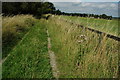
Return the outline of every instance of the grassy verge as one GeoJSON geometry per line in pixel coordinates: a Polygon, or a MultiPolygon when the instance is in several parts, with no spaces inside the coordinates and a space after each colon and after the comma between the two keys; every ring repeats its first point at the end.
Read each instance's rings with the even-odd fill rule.
{"type": "Polygon", "coordinates": [[[2,22],[2,51],[3,49],[2,53],[2,57],[4,58],[8,55],[15,45],[17,45],[17,44],[23,37],[30,29],[33,25],[34,27],[34,24],[36,20],[36,19],[31,16],[33,15],[18,15],[11,17],[9,16],[3,17],[2,22]]]}
{"type": "Polygon", "coordinates": [[[68,21],[72,21],[70,22],[76,23],[82,25],[86,27],[89,27],[94,29],[99,30],[103,32],[105,32],[113,35],[118,36],[120,37],[120,33],[118,33],[118,26],[119,28],[118,24],[118,20],[113,20],[115,19],[111,20],[101,19],[89,18],[81,17],[77,17],[73,16],[75,17],[71,16],[57,16],[58,18],[67,20],[68,21]]]}
{"type": "Polygon", "coordinates": [[[97,34],[93,32],[86,30],[85,29],[78,26],[72,25],[53,16],[48,21],[47,26],[50,34],[52,46],[52,49],[55,53],[57,60],[58,70],[59,68],[60,74],[60,78],[111,78],[115,77],[114,78],[118,76],[118,41],[116,41],[112,39],[106,37],[106,35],[101,34],[97,34]]]}
{"type": "Polygon", "coordinates": [[[43,22],[37,22],[35,26],[31,28],[31,29],[24,37],[20,43],[16,46],[15,47],[11,52],[7,59],[3,64],[2,67],[3,65],[3,78],[50,78],[54,77],[52,75],[50,63],[49,58],[47,46],[47,35],[45,25],[43,22]]]}

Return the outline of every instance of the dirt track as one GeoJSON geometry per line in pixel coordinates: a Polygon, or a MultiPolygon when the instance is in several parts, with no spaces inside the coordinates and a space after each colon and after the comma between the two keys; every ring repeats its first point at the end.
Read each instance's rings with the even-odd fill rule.
{"type": "Polygon", "coordinates": [[[51,42],[48,31],[47,29],[48,41],[48,51],[50,59],[50,64],[52,68],[52,72],[54,77],[57,78],[59,78],[59,72],[57,67],[56,58],[56,57],[53,51],[51,51],[51,42]]]}

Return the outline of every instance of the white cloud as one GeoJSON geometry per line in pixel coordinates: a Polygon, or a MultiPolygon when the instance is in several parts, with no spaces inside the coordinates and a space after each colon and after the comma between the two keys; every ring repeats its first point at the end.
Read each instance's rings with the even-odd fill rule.
{"type": "Polygon", "coordinates": [[[97,2],[81,2],[81,4],[79,4],[79,7],[90,7],[103,8],[107,8],[105,7],[112,8],[117,8],[118,6],[118,5],[111,2],[103,2],[105,3],[101,2],[97,3],[99,2],[95,3],[97,2]]]}
{"type": "Polygon", "coordinates": [[[90,3],[82,2],[79,6],[85,7],[88,6],[92,6],[92,3],[90,3]]]}
{"type": "Polygon", "coordinates": [[[119,5],[112,4],[109,6],[114,7],[118,6],[119,5]]]}
{"type": "Polygon", "coordinates": [[[54,2],[81,2],[81,0],[49,0],[47,1],[54,2]]]}
{"type": "Polygon", "coordinates": [[[54,2],[119,2],[119,0],[49,0],[47,1],[54,2]]]}
{"type": "MultiPolygon", "coordinates": [[[[96,2],[119,2],[119,0],[86,0],[84,1],[96,2]]],[[[83,1],[85,0],[81,0],[83,1]]]]}
{"type": "Polygon", "coordinates": [[[75,13],[73,12],[78,13],[90,13],[93,14],[91,13],[96,14],[105,14],[114,16],[118,16],[118,4],[113,2],[81,2],[77,3],[71,2],[55,2],[54,4],[56,8],[61,10],[63,12],[70,12],[75,13]]]}

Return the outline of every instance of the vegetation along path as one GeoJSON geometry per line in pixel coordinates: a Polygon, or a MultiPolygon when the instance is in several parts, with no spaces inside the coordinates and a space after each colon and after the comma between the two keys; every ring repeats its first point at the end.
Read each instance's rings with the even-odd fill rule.
{"type": "Polygon", "coordinates": [[[47,29],[48,39],[48,51],[50,58],[50,62],[52,69],[53,75],[56,79],[57,78],[59,77],[59,73],[56,63],[56,58],[54,53],[51,49],[51,43],[49,33],[47,29]]]}
{"type": "Polygon", "coordinates": [[[2,74],[4,74],[3,77],[4,78],[53,78],[53,77],[51,69],[49,57],[47,43],[48,45],[47,39],[47,35],[45,25],[42,21],[42,19],[40,22],[36,22],[36,25],[32,27],[28,34],[23,38],[22,42],[15,47],[10,53],[10,57],[9,55],[5,61],[2,66],[3,66],[2,74]]]}

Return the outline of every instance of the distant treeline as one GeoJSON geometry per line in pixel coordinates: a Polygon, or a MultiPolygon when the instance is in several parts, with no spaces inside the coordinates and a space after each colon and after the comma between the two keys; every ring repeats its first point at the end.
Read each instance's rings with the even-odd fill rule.
{"type": "Polygon", "coordinates": [[[107,19],[111,20],[112,18],[112,16],[107,16],[106,14],[98,15],[94,14],[90,14],[82,13],[84,14],[80,13],[69,13],[61,12],[60,10],[56,10],[54,13],[54,14],[63,15],[73,16],[86,17],[98,18],[107,19]]]}
{"type": "Polygon", "coordinates": [[[2,11],[3,15],[10,15],[25,14],[32,14],[36,16],[40,16],[39,17],[43,14],[53,13],[54,10],[55,12],[55,8],[53,4],[49,2],[3,2],[2,7],[2,11]]]}
{"type": "Polygon", "coordinates": [[[49,13],[58,15],[62,15],[75,16],[85,17],[100,18],[107,19],[111,20],[112,18],[112,16],[108,16],[105,14],[99,15],[91,14],[87,14],[83,13],[85,14],[77,13],[69,13],[61,12],[60,10],[56,10],[56,9],[53,4],[54,3],[48,2],[3,2],[2,5],[2,11],[3,15],[7,16],[5,15],[10,15],[25,14],[31,14],[38,17],[39,19],[42,15],[43,14],[49,14],[49,13]]]}

